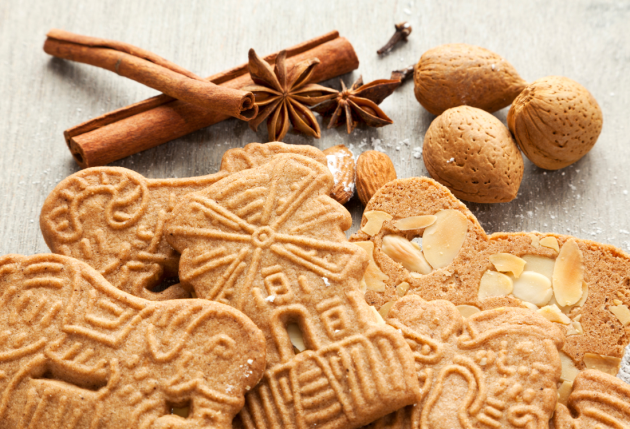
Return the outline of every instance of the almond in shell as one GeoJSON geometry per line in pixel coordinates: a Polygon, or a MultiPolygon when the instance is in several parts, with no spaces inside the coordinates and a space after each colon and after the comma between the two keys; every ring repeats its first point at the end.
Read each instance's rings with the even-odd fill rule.
{"type": "Polygon", "coordinates": [[[516,141],[527,157],[540,168],[555,170],[565,167],[577,161],[589,152],[596,142],[602,129],[603,119],[601,108],[588,90],[578,83],[568,78],[559,76],[552,76],[540,79],[530,84],[515,100],[508,113],[508,125],[515,137],[516,141]]]}
{"type": "Polygon", "coordinates": [[[414,90],[416,98],[424,108],[434,115],[440,115],[447,109],[463,105],[476,107],[492,113],[509,105],[526,86],[527,82],[522,79],[512,65],[500,56],[484,48],[466,44],[446,44],[431,49],[423,54],[414,71],[414,90]]]}
{"type": "Polygon", "coordinates": [[[363,205],[367,205],[368,202],[377,190],[387,183],[397,178],[395,168],[390,158],[384,153],[377,151],[366,151],[361,154],[357,160],[356,169],[356,187],[357,193],[363,205]]]}

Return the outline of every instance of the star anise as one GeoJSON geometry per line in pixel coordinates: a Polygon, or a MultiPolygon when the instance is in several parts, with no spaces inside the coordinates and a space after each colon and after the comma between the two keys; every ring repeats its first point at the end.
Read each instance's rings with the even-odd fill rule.
{"type": "Polygon", "coordinates": [[[400,80],[392,80],[382,79],[363,85],[362,77],[359,77],[349,90],[341,80],[342,91],[333,99],[327,100],[312,108],[312,110],[323,115],[329,114],[333,112],[329,123],[328,128],[336,127],[342,124],[345,119],[349,135],[360,122],[364,122],[371,127],[380,127],[394,123],[378,106],[385,98],[392,94],[395,89],[401,84],[400,80]]]}
{"type": "Polygon", "coordinates": [[[258,115],[248,123],[255,132],[263,120],[267,119],[269,141],[282,141],[289,128],[290,122],[297,131],[320,139],[320,129],[314,114],[305,106],[313,106],[336,95],[337,91],[317,84],[309,83],[313,70],[320,62],[317,58],[309,59],[296,64],[291,71],[287,73],[286,62],[286,51],[281,51],[278,55],[273,68],[265,61],[257,56],[254,50],[250,48],[249,55],[249,72],[255,85],[246,86],[243,90],[252,92],[259,109],[258,115]]]}

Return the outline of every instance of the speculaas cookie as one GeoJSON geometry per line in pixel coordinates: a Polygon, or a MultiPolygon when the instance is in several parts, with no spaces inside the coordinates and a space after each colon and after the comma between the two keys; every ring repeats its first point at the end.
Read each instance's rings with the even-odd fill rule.
{"type": "Polygon", "coordinates": [[[177,300],[166,302],[152,302],[132,296],[113,287],[95,270],[80,261],[64,256],[50,254],[31,256],[8,255],[0,258],[0,429],[48,429],[207,428],[231,428],[232,417],[243,407],[245,393],[257,383],[265,369],[265,344],[263,335],[249,319],[233,308],[204,300],[177,300]],[[190,412],[187,419],[171,414],[171,408],[188,407],[190,412]]]}
{"type": "Polygon", "coordinates": [[[445,300],[425,301],[416,295],[409,295],[398,301],[389,312],[387,323],[400,330],[413,350],[417,372],[421,385],[421,400],[415,405],[404,408],[372,424],[371,428],[407,429],[508,428],[546,428],[555,408],[557,396],[556,384],[560,378],[561,366],[558,350],[562,347],[564,337],[558,328],[541,316],[533,314],[528,309],[500,308],[481,312],[464,319],[453,304],[445,300]]]}
{"type": "Polygon", "coordinates": [[[556,429],[613,429],[630,428],[630,386],[613,376],[594,370],[585,370],[578,375],[574,381],[573,390],[568,399],[568,408],[558,403],[553,422],[556,429]]]}
{"type": "Polygon", "coordinates": [[[567,336],[563,351],[578,369],[609,366],[609,371],[614,373],[630,338],[630,257],[619,249],[612,246],[564,235],[537,233],[499,233],[487,236],[471,212],[443,186],[428,178],[409,178],[390,182],[380,189],[369,202],[364,213],[361,230],[350,239],[364,247],[373,245],[372,275],[365,278],[367,286],[366,300],[384,313],[398,299],[408,293],[418,295],[427,300],[445,299],[459,306],[462,311],[471,312],[502,306],[527,307],[555,322],[567,336]],[[422,236],[422,247],[410,241],[422,236]]]}
{"type": "Polygon", "coordinates": [[[159,294],[151,291],[165,277],[177,276],[179,256],[163,238],[162,233],[165,219],[179,197],[185,194],[203,189],[235,172],[263,164],[279,153],[295,153],[310,157],[326,165],[326,157],[320,150],[309,146],[296,146],[279,143],[260,144],[252,143],[241,149],[231,149],[224,154],[220,172],[204,176],[180,179],[147,179],[131,170],[115,167],[101,167],[85,169],[70,176],[59,183],[47,198],[41,211],[40,224],[46,243],[53,252],[80,259],[99,271],[113,285],[124,291],[146,299],[159,300],[187,297],[190,293],[183,284],[174,285],[159,294]]]}
{"type": "Polygon", "coordinates": [[[227,303],[243,311],[264,331],[267,341],[267,368],[262,381],[246,398],[246,405],[240,415],[246,428],[354,428],[368,423],[394,410],[413,403],[418,399],[419,385],[414,369],[411,351],[400,334],[379,320],[378,315],[367,306],[358,286],[368,261],[365,253],[347,241],[343,231],[351,226],[350,213],[328,196],[333,186],[333,178],[327,167],[311,159],[297,155],[279,155],[265,165],[231,175],[206,189],[182,198],[166,224],[165,233],[170,244],[181,253],[180,277],[193,286],[198,297],[227,303]]]}

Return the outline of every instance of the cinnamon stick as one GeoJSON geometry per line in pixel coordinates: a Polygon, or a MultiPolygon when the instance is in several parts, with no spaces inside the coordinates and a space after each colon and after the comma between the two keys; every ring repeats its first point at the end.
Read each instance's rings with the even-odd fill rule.
{"type": "MultiPolygon", "coordinates": [[[[98,117],[63,132],[74,159],[82,168],[104,165],[139,152],[156,146],[227,119],[228,115],[206,110],[192,104],[163,95],[159,95],[98,117]]],[[[334,31],[287,49],[287,66],[291,67],[302,60],[317,57],[321,62],[313,71],[313,82],[320,82],[349,72],[358,68],[359,62],[356,53],[347,39],[340,37],[337,31],[334,31]]],[[[237,67],[211,76],[205,80],[225,88],[239,89],[254,83],[248,74],[247,62],[237,67]]],[[[265,61],[274,64],[278,52],[264,57],[265,61]]]]}
{"type": "Polygon", "coordinates": [[[126,43],[80,35],[53,28],[47,35],[47,39],[44,45],[44,51],[52,56],[83,63],[106,69],[160,91],[174,98],[188,102],[205,109],[227,114],[243,120],[249,120],[257,116],[258,108],[254,103],[253,93],[219,86],[205,80],[193,73],[148,51],[126,43]]]}

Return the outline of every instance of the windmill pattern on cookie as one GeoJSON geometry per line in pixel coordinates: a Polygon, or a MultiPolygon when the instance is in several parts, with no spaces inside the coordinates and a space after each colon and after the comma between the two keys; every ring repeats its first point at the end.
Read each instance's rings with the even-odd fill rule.
{"type": "Polygon", "coordinates": [[[0,259],[0,429],[122,429],[130,427],[148,429],[231,428],[232,418],[244,404],[244,392],[254,386],[264,370],[264,338],[252,322],[229,307],[201,300],[181,300],[159,303],[143,300],[124,293],[111,286],[95,271],[81,262],[60,255],[39,255],[31,257],[9,255],[0,259]],[[187,419],[170,414],[170,408],[189,406],[191,411],[187,419]]]}
{"type": "Polygon", "coordinates": [[[165,277],[176,277],[180,257],[163,238],[164,222],[179,197],[205,188],[235,172],[263,164],[279,153],[301,153],[325,164],[325,156],[318,149],[306,146],[293,146],[280,143],[263,144],[253,143],[242,149],[233,149],[226,152],[223,157],[220,172],[211,175],[181,179],[148,179],[130,170],[117,167],[100,167],[87,169],[74,174],[62,181],[51,193],[43,206],[40,221],[45,240],[53,252],[82,260],[100,272],[111,284],[128,293],[150,300],[164,300],[189,297],[189,292],[181,285],[174,285],[159,294],[151,291],[165,277]]]}
{"type": "Polygon", "coordinates": [[[464,320],[453,304],[442,300],[427,302],[414,294],[404,298],[393,306],[389,314],[388,323],[401,330],[414,354],[416,368],[421,386],[421,400],[414,406],[404,408],[370,425],[371,429],[424,429],[521,428],[539,429],[547,428],[557,400],[556,385],[560,377],[561,367],[558,349],[562,347],[562,334],[551,322],[524,309],[506,308],[484,311],[464,320]]]}
{"type": "Polygon", "coordinates": [[[343,230],[351,226],[351,218],[347,211],[328,196],[333,184],[332,176],[324,165],[299,155],[280,155],[263,166],[232,175],[201,192],[186,196],[175,209],[166,226],[166,238],[181,254],[180,277],[193,286],[198,296],[232,305],[247,314],[265,333],[267,340],[267,370],[262,382],[249,394],[241,418],[246,428],[347,428],[358,427],[416,399],[418,382],[413,370],[411,354],[402,337],[393,329],[383,324],[377,324],[358,287],[367,263],[366,255],[361,249],[347,242],[343,230]],[[299,326],[307,350],[296,354],[288,332],[290,323],[299,326]]]}

